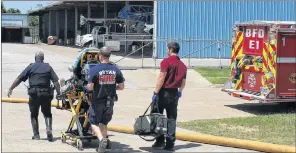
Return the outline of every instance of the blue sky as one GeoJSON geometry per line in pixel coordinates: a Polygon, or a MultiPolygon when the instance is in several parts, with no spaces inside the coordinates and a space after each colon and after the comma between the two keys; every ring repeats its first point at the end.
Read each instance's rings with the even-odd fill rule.
{"type": "Polygon", "coordinates": [[[20,10],[22,14],[23,12],[24,14],[27,13],[27,12],[32,6],[34,9],[37,4],[42,4],[43,6],[48,5],[46,4],[53,1],[3,1],[4,5],[7,8],[5,9],[11,8],[15,8],[20,10]]]}

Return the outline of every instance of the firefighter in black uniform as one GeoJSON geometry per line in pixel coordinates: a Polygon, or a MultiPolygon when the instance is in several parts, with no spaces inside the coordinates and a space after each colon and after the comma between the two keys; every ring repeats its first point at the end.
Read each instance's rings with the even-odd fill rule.
{"type": "Polygon", "coordinates": [[[48,63],[43,63],[44,57],[44,53],[40,51],[35,54],[35,63],[31,63],[17,78],[13,83],[9,89],[8,96],[9,98],[12,93],[13,89],[19,85],[22,81],[25,82],[29,77],[29,85],[28,89],[29,101],[29,106],[31,114],[31,122],[34,135],[33,135],[32,139],[38,140],[40,139],[39,130],[38,118],[39,110],[40,106],[45,119],[47,137],[48,141],[53,141],[52,128],[52,119],[51,106],[51,102],[53,98],[54,90],[50,84],[50,79],[54,84],[54,86],[57,92],[57,95],[60,95],[60,86],[58,80],[59,80],[56,74],[52,68],[48,63]]]}

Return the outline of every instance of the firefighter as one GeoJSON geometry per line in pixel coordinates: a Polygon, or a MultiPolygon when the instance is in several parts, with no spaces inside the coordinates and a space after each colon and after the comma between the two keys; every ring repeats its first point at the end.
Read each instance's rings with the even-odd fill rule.
{"type": "Polygon", "coordinates": [[[47,137],[48,141],[53,141],[52,128],[52,119],[51,106],[51,102],[54,93],[53,89],[50,85],[50,79],[53,83],[57,93],[57,96],[60,95],[60,86],[58,81],[58,77],[51,66],[47,63],[43,63],[44,57],[44,53],[40,51],[35,54],[35,63],[32,63],[18,76],[9,89],[8,96],[9,98],[12,93],[13,89],[19,85],[22,81],[25,82],[29,77],[29,85],[28,89],[29,101],[29,105],[33,134],[32,140],[40,140],[39,129],[38,118],[39,110],[40,106],[45,119],[47,137]]]}
{"type": "Polygon", "coordinates": [[[92,96],[91,103],[88,114],[88,118],[92,128],[95,134],[98,138],[100,142],[98,148],[95,150],[98,152],[105,152],[105,149],[110,149],[110,141],[107,136],[107,130],[108,132],[107,125],[111,121],[113,114],[113,110],[114,102],[116,98],[116,90],[124,90],[124,82],[125,80],[119,68],[117,68],[115,64],[110,63],[109,59],[111,55],[111,49],[107,47],[100,48],[99,56],[100,64],[97,65],[91,68],[89,72],[88,83],[87,87],[85,88],[86,92],[92,91],[92,96]]]}
{"type": "Polygon", "coordinates": [[[176,131],[176,127],[177,111],[178,101],[182,94],[182,92],[185,86],[187,71],[186,65],[182,62],[178,56],[179,48],[180,50],[179,44],[175,42],[172,42],[167,45],[168,49],[167,52],[169,57],[165,58],[160,65],[160,73],[156,84],[156,88],[153,94],[152,100],[154,103],[154,107],[157,105],[158,109],[153,109],[152,112],[158,111],[162,114],[165,108],[166,110],[168,121],[167,128],[168,126],[168,131],[166,139],[166,143],[164,142],[165,138],[164,135],[157,137],[156,142],[151,147],[164,147],[165,150],[173,151],[175,143],[176,137],[175,135],[176,131]]]}

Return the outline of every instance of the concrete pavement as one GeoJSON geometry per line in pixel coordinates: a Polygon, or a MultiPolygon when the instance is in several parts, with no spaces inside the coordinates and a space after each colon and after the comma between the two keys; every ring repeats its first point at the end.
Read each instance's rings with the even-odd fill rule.
{"type": "MultiPolygon", "coordinates": [[[[31,128],[29,116],[28,105],[26,104],[22,104],[2,103],[2,151],[5,152],[79,152],[76,147],[71,146],[73,142],[67,140],[67,144],[63,144],[60,139],[60,132],[66,130],[70,121],[71,117],[71,113],[67,111],[58,110],[52,107],[53,119],[53,126],[54,142],[50,142],[46,141],[46,131],[44,119],[42,113],[40,113],[39,117],[40,135],[42,140],[36,141],[31,140],[32,133],[31,128]]],[[[147,142],[143,140],[137,136],[133,135],[110,132],[110,139],[112,142],[112,149],[107,152],[164,152],[163,150],[151,149],[152,142],[147,142]]],[[[176,152],[243,152],[247,152],[247,150],[217,146],[204,144],[180,141],[176,141],[176,152]]],[[[83,152],[95,152],[95,148],[99,141],[94,141],[90,143],[86,141],[84,144],[84,148],[83,152]]]]}
{"type": "MultiPolygon", "coordinates": [[[[251,114],[228,107],[225,105],[233,105],[243,102],[230,97],[216,88],[211,88],[209,83],[196,72],[189,70],[187,86],[185,90],[182,98],[179,103],[179,110],[178,121],[184,121],[196,119],[204,119],[219,118],[239,116],[250,116],[251,114]]],[[[70,74],[67,69],[68,65],[72,63],[77,54],[77,49],[56,47],[55,46],[11,44],[4,44],[2,46],[2,97],[6,97],[7,90],[14,80],[29,63],[34,62],[34,52],[41,49],[45,52],[45,62],[49,62],[60,78],[69,78],[70,74]]],[[[29,112],[27,104],[14,104],[2,103],[2,140],[3,151],[7,152],[24,151],[45,152],[54,151],[63,152],[78,151],[74,147],[61,143],[60,140],[50,143],[46,141],[30,141],[32,133],[29,117],[29,112]]],[[[135,118],[143,113],[149,104],[154,87],[156,78],[159,70],[149,69],[144,69],[133,71],[122,71],[127,81],[125,90],[119,92],[119,100],[116,104],[114,110],[115,113],[111,124],[132,126],[135,118]]],[[[129,152],[136,151],[153,152],[150,147],[152,143],[146,142],[136,136],[111,132],[110,134],[115,135],[110,137],[114,144],[114,151],[127,151],[129,152]]],[[[214,152],[218,151],[225,152],[243,152],[248,150],[202,144],[177,141],[176,146],[177,152],[214,152]]],[[[66,111],[57,110],[53,108],[54,125],[53,126],[55,136],[59,138],[61,130],[66,130],[70,121],[71,113],[66,111]]],[[[25,85],[20,84],[13,92],[12,98],[27,98],[25,85]]],[[[40,112],[40,133],[45,135],[45,127],[42,114],[40,112]]],[[[93,152],[95,143],[83,151],[93,152]]]]}

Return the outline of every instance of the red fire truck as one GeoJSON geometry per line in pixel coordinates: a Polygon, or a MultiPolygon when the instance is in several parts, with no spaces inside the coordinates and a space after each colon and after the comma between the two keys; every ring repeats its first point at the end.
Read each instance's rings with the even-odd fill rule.
{"type": "Polygon", "coordinates": [[[230,95],[248,100],[257,100],[260,102],[296,102],[296,22],[284,21],[249,21],[236,24],[233,28],[232,51],[230,80],[225,83],[222,91],[226,92],[230,95]]]}

